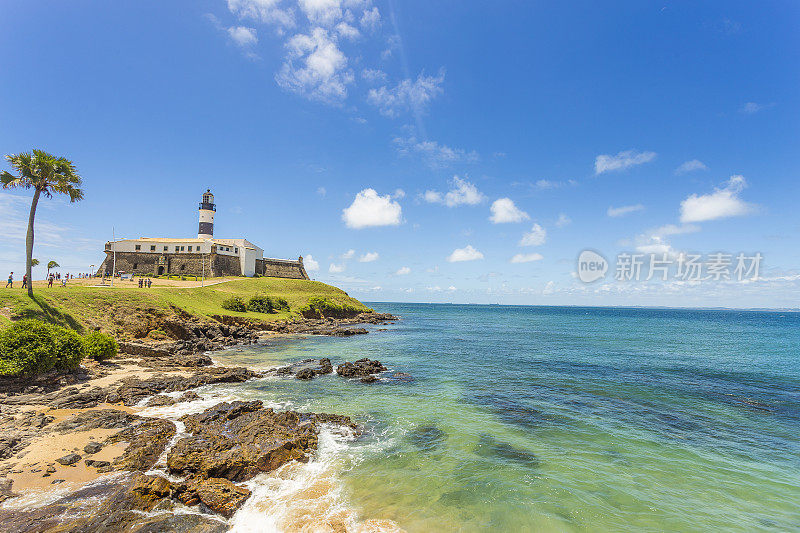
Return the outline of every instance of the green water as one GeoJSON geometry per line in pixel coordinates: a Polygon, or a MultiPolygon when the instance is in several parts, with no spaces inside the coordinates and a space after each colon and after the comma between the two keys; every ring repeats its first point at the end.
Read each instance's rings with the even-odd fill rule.
{"type": "Polygon", "coordinates": [[[391,370],[413,375],[411,383],[390,377],[371,386],[331,375],[304,382],[290,378],[272,378],[224,388],[226,393],[241,398],[257,398],[287,408],[348,414],[366,426],[365,434],[336,448],[333,466],[343,499],[360,517],[390,519],[409,531],[800,531],[800,314],[784,313],[376,304],[376,309],[403,315],[403,320],[385,330],[347,339],[318,337],[286,341],[214,354],[219,363],[267,367],[308,358],[330,357],[335,364],[364,357],[382,360],[391,370]]]}

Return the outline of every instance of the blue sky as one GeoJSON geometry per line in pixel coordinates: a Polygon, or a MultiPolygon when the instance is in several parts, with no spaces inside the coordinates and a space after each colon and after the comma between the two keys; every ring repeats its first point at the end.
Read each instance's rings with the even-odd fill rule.
{"type": "MultiPolygon", "coordinates": [[[[77,206],[53,199],[39,205],[36,257],[57,260],[65,271],[84,271],[102,260],[102,246],[115,226],[117,236],[192,236],[197,226],[196,204],[207,186],[217,198],[216,236],[248,238],[276,257],[310,256],[311,277],[339,285],[364,300],[545,304],[795,307],[800,296],[799,150],[800,6],[794,2],[492,2],[435,2],[360,0],[206,0],[189,2],[4,2],[0,19],[0,148],[5,155],[38,147],[74,160],[85,181],[86,199],[77,206]],[[686,253],[763,254],[759,280],[692,283],[616,281],[612,275],[619,252],[666,254],[671,261],[686,253]],[[576,258],[584,248],[600,252],[611,264],[606,278],[587,285],[576,278],[576,258]]],[[[0,191],[0,270],[23,271],[28,194],[0,191]]]]}

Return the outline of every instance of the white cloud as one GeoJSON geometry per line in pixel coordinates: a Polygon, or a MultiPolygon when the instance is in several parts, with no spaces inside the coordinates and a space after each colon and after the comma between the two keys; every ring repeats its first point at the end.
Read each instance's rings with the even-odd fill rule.
{"type": "Polygon", "coordinates": [[[631,213],[641,211],[646,208],[641,204],[632,205],[617,207],[609,207],[606,214],[610,217],[621,217],[631,213]]]}
{"type": "Polygon", "coordinates": [[[767,109],[774,106],[774,103],[762,104],[751,102],[747,102],[740,108],[740,112],[746,114],[754,114],[762,110],[767,109]]]}
{"type": "Polygon", "coordinates": [[[358,261],[364,263],[373,262],[379,259],[379,253],[377,252],[368,252],[366,253],[365,253],[360,256],[358,261]]]}
{"type": "Polygon", "coordinates": [[[623,170],[631,167],[649,162],[655,159],[657,154],[654,152],[637,152],[632,149],[627,151],[622,151],[615,155],[600,155],[596,157],[595,164],[595,174],[597,175],[611,171],[623,170]]]}
{"type": "Polygon", "coordinates": [[[443,203],[443,197],[441,193],[437,191],[432,190],[428,190],[423,193],[422,197],[426,202],[431,203],[443,203]]]}
{"type": "Polygon", "coordinates": [[[344,264],[339,264],[339,265],[332,263],[331,263],[329,267],[329,272],[332,273],[339,273],[344,272],[345,268],[346,268],[344,264]]]}
{"type": "Polygon", "coordinates": [[[477,205],[486,200],[486,196],[481,193],[474,184],[464,179],[454,176],[451,182],[452,188],[444,195],[438,191],[428,190],[423,194],[423,198],[426,202],[433,203],[443,203],[449,207],[455,207],[461,205],[477,205]]]}
{"type": "Polygon", "coordinates": [[[320,187],[317,188],[317,194],[323,197],[325,197],[327,193],[327,191],[325,187],[320,186],[320,187]]]}
{"type": "Polygon", "coordinates": [[[405,198],[406,194],[404,190],[400,188],[397,188],[394,193],[393,196],[394,199],[400,199],[405,198]]]}
{"type": "Polygon", "coordinates": [[[544,244],[546,241],[546,229],[537,223],[535,223],[529,232],[525,233],[519,243],[519,246],[538,246],[544,244]]]}
{"type": "Polygon", "coordinates": [[[387,79],[387,75],[384,71],[377,69],[363,69],[361,73],[361,77],[365,80],[371,82],[385,81],[387,79]]]}
{"type": "Polygon", "coordinates": [[[360,23],[363,29],[370,32],[374,32],[381,27],[381,17],[379,11],[377,7],[374,7],[370,10],[365,10],[361,16],[360,23]]]}
{"type": "Polygon", "coordinates": [[[303,12],[311,23],[326,26],[331,26],[344,15],[343,14],[339,0],[298,0],[299,7],[303,12]]]}
{"type": "Polygon", "coordinates": [[[241,19],[251,19],[256,20],[265,24],[273,24],[281,28],[290,28],[295,26],[294,14],[292,9],[279,7],[283,0],[228,0],[227,3],[229,11],[241,19]]]}
{"type": "Polygon", "coordinates": [[[317,271],[320,269],[319,262],[313,259],[312,255],[310,254],[304,256],[303,262],[307,271],[317,271]]]}
{"type": "Polygon", "coordinates": [[[452,148],[434,141],[418,141],[414,136],[406,138],[396,137],[393,141],[399,154],[404,155],[416,154],[425,159],[430,166],[434,168],[441,168],[456,163],[464,162],[469,163],[476,162],[479,158],[477,152],[473,151],[468,151],[458,148],[452,148]]]}
{"type": "Polygon", "coordinates": [[[501,198],[494,201],[490,207],[491,215],[489,219],[493,224],[506,223],[515,223],[530,219],[529,215],[525,212],[519,209],[510,198],[501,198]]]}
{"type": "Polygon", "coordinates": [[[354,81],[354,76],[347,68],[347,58],[338,47],[336,42],[324,28],[312,28],[311,34],[296,34],[287,43],[288,56],[275,78],[278,84],[285,89],[318,101],[333,104],[341,103],[347,96],[346,86],[354,81]]]}
{"type": "Polygon", "coordinates": [[[351,205],[343,210],[342,218],[347,227],[357,229],[368,227],[397,225],[401,224],[402,210],[400,204],[392,199],[390,195],[380,196],[373,188],[368,188],[359,192],[351,205]]]}
{"type": "Polygon", "coordinates": [[[397,270],[395,273],[397,276],[410,274],[411,270],[409,267],[405,266],[397,270]]]}
{"type": "Polygon", "coordinates": [[[453,292],[451,291],[455,291],[458,289],[454,286],[452,285],[448,287],[447,290],[453,292]]]}
{"type": "Polygon", "coordinates": [[[683,163],[675,170],[675,174],[681,174],[691,172],[697,170],[707,170],[708,167],[702,162],[696,159],[692,159],[683,163]]]}
{"type": "Polygon", "coordinates": [[[756,207],[745,202],[739,198],[739,194],[747,185],[743,175],[733,175],[722,189],[717,189],[712,193],[704,195],[693,194],[682,201],[680,206],[681,214],[680,220],[684,223],[709,221],[729,217],[746,215],[752,213],[756,207]]]}
{"type": "Polygon", "coordinates": [[[572,221],[570,217],[563,213],[560,213],[558,218],[555,223],[555,227],[561,228],[566,226],[572,223],[572,221]]]}
{"type": "Polygon", "coordinates": [[[345,22],[341,22],[336,25],[336,31],[341,37],[352,40],[360,37],[360,32],[356,28],[345,22]]]}
{"type": "Polygon", "coordinates": [[[230,27],[226,30],[230,38],[238,45],[243,48],[249,48],[258,43],[257,35],[255,29],[242,26],[238,26],[236,27],[230,27]]]}
{"type": "Polygon", "coordinates": [[[445,259],[449,262],[461,262],[479,260],[484,258],[483,254],[470,245],[468,245],[464,248],[456,249],[445,259]]]}
{"type": "Polygon", "coordinates": [[[444,81],[444,70],[440,70],[438,76],[426,76],[421,72],[416,80],[404,79],[392,88],[386,86],[370,89],[367,99],[369,103],[377,107],[384,116],[396,117],[403,111],[409,110],[419,112],[423,110],[432,99],[443,92],[441,85],[444,81]]]}
{"type": "Polygon", "coordinates": [[[512,263],[525,263],[537,261],[544,259],[542,255],[538,253],[532,253],[530,254],[517,254],[512,257],[510,261],[512,263]]]}
{"type": "Polygon", "coordinates": [[[354,249],[350,249],[344,253],[340,256],[340,258],[345,260],[353,258],[355,255],[355,251],[354,249]]]}

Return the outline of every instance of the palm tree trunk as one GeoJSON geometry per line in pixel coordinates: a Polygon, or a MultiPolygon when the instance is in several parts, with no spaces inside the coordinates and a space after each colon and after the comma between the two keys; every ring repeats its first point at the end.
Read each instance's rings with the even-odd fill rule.
{"type": "Polygon", "coordinates": [[[33,298],[32,279],[32,257],[34,241],[34,222],[36,210],[41,190],[35,189],[31,206],[26,239],[26,271],[28,283],[27,284],[27,290],[29,298],[33,298]]]}

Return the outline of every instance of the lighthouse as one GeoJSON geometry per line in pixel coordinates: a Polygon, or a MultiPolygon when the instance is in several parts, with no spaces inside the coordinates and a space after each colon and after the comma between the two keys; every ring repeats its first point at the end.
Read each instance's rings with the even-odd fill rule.
{"type": "Polygon", "coordinates": [[[199,220],[198,239],[209,239],[213,238],[213,226],[216,207],[214,203],[214,197],[208,188],[206,192],[202,195],[202,201],[199,205],[199,220]]]}

